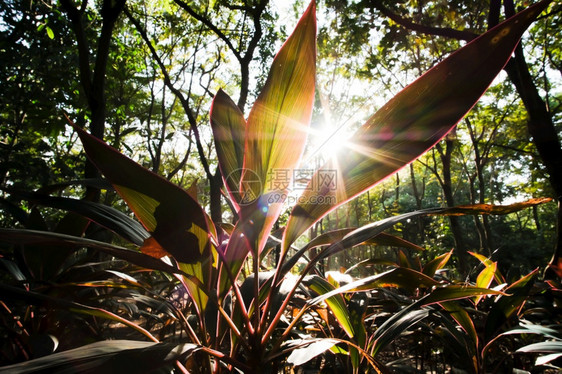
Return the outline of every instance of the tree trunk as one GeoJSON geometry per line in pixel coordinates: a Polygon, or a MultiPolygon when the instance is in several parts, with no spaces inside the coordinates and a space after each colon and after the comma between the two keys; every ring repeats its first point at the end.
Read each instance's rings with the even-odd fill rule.
{"type": "MultiPolygon", "coordinates": [[[[446,205],[449,207],[455,207],[455,202],[452,185],[451,166],[452,154],[454,147],[454,141],[451,137],[447,137],[445,141],[445,151],[439,143],[436,147],[440,155],[442,166],[443,177],[441,181],[441,186],[444,194],[446,205]]],[[[451,231],[453,235],[454,243],[459,261],[459,269],[462,275],[466,275],[467,271],[467,252],[463,240],[462,230],[459,217],[455,216],[449,216],[451,231]]]]}
{"type": "MultiPolygon", "coordinates": [[[[88,105],[91,117],[90,128],[90,133],[99,139],[103,140],[105,127],[106,109],[105,87],[107,67],[112,36],[116,22],[124,8],[126,0],[104,0],[101,7],[102,26],[97,45],[93,71],[92,72],[90,51],[93,50],[86,38],[86,27],[83,22],[86,2],[79,10],[72,0],[61,0],[61,5],[67,15],[76,38],[79,55],[80,80],[88,105]]],[[[96,167],[87,160],[85,168],[85,178],[98,178],[100,174],[96,167]]],[[[99,190],[87,189],[86,194],[87,198],[95,201],[99,200],[99,190]]]]}
{"type": "MultiPolygon", "coordinates": [[[[416,201],[416,207],[418,210],[422,209],[423,192],[424,188],[423,187],[425,182],[422,178],[422,193],[419,191],[416,180],[415,175],[414,166],[411,162],[409,166],[410,172],[410,176],[413,194],[416,201]]],[[[425,227],[423,217],[418,217],[416,218],[418,229],[418,236],[421,244],[425,241],[425,227]]]]}
{"type": "Polygon", "coordinates": [[[560,208],[560,202],[562,198],[562,150],[559,138],[551,116],[534,83],[524,56],[522,48],[518,45],[514,56],[505,69],[519,94],[528,113],[528,119],[527,126],[529,133],[549,176],[549,180],[558,201],[557,224],[557,233],[553,256],[545,273],[545,278],[552,278],[556,275],[552,267],[560,267],[562,252],[562,212],[560,208]]]}

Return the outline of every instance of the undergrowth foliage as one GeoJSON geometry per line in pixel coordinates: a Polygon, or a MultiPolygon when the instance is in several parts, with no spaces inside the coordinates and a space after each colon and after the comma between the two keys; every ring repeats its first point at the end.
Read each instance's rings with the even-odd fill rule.
{"type": "Polygon", "coordinates": [[[558,326],[539,327],[543,315],[557,312],[552,305],[560,301],[559,284],[538,282],[538,270],[515,280],[504,279],[493,260],[473,252],[480,265],[476,279],[457,281],[449,268],[453,250],[423,263],[418,255],[424,248],[383,232],[399,222],[421,216],[448,215],[507,214],[549,201],[539,198],[507,206],[475,205],[413,211],[362,226],[323,233],[298,249],[295,241],[318,220],[416,159],[443,138],[472,107],[508,61],[523,32],[551,2],[543,0],[502,23],[449,56],[399,93],[377,112],[348,140],[353,147],[343,150],[314,173],[281,230],[274,228],[289,193],[287,180],[299,166],[314,103],[316,48],[315,4],[313,0],[273,61],[267,80],[247,118],[223,90],[215,94],[210,115],[217,156],[226,193],[238,218],[234,225],[212,221],[193,195],[142,167],[72,123],[88,157],[106,179],[79,183],[117,192],[133,212],[137,221],[111,207],[87,201],[51,196],[45,192],[6,191],[32,203],[69,212],[50,231],[35,207],[29,216],[20,211],[22,227],[0,230],[3,264],[8,271],[2,275],[0,306],[3,310],[3,363],[31,360],[0,368],[0,372],[73,372],[136,371],[212,373],[277,373],[299,368],[378,373],[409,369],[442,372],[453,368],[470,372],[553,365],[562,354],[558,326]],[[328,257],[360,245],[383,245],[399,248],[395,261],[368,259],[344,273],[323,271],[319,264],[328,257]],[[113,242],[104,240],[104,229],[108,229],[121,237],[113,242]],[[535,362],[517,352],[544,353],[535,362]],[[529,334],[547,338],[542,342],[531,341],[529,334]],[[360,267],[367,276],[352,277],[360,267]],[[541,317],[532,309],[541,305],[541,317]],[[272,264],[273,248],[279,253],[272,264]]]}

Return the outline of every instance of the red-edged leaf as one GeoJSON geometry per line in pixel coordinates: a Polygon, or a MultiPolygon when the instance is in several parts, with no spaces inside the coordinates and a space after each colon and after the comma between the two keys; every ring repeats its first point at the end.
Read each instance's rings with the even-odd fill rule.
{"type": "Polygon", "coordinates": [[[385,272],[357,280],[319,296],[309,302],[310,305],[315,305],[323,301],[327,298],[337,294],[370,290],[378,288],[395,287],[403,288],[413,292],[418,288],[430,288],[438,285],[440,283],[422,273],[406,268],[396,268],[385,272]]]}
{"type": "MultiPolygon", "coordinates": [[[[384,233],[381,233],[373,238],[358,244],[373,245],[379,245],[406,248],[421,251],[425,250],[423,248],[396,236],[384,233]]],[[[327,232],[318,236],[309,242],[306,246],[307,250],[324,245],[328,245],[341,240],[348,234],[357,228],[344,228],[327,232]]]]}
{"type": "MultiPolygon", "coordinates": [[[[497,262],[490,262],[490,263],[486,265],[484,269],[478,274],[476,282],[476,286],[483,288],[489,288],[493,280],[496,276],[497,266],[497,262]]],[[[475,303],[478,304],[482,297],[478,296],[476,299],[475,303]]]]}
{"type": "Polygon", "coordinates": [[[446,264],[449,260],[452,255],[453,251],[454,250],[452,250],[447,253],[437,257],[431,261],[426,264],[423,269],[423,273],[431,277],[435,275],[436,271],[442,269],[446,264]]]}
{"type": "Polygon", "coordinates": [[[225,260],[220,271],[220,294],[224,291],[230,282],[228,272],[222,267],[228,263],[229,272],[236,277],[246,257],[251,250],[257,257],[265,245],[272,227],[281,211],[283,201],[278,195],[288,188],[292,178],[292,174],[302,155],[312,111],[314,99],[316,48],[316,31],[315,2],[312,1],[295,28],[274,59],[268,78],[262,91],[253,106],[248,119],[245,134],[244,166],[240,183],[239,218],[225,252],[225,260]]]}
{"type": "Polygon", "coordinates": [[[220,169],[227,188],[232,200],[235,204],[239,203],[242,197],[240,194],[240,183],[244,161],[244,152],[246,124],[243,114],[238,107],[224,91],[219,90],[214,97],[210,113],[210,120],[220,169]]]}
{"type": "MultiPolygon", "coordinates": [[[[468,251],[468,253],[475,257],[487,268],[493,266],[494,262],[489,258],[483,255],[473,252],[468,251]]],[[[506,283],[505,279],[501,273],[497,268],[497,266],[496,265],[496,269],[494,272],[494,277],[499,285],[500,284],[506,283]]]]}
{"type": "Polygon", "coordinates": [[[523,11],[495,27],[471,42],[428,71],[421,77],[399,93],[370,118],[348,142],[349,146],[334,155],[313,177],[299,204],[293,209],[285,232],[283,250],[287,249],[291,243],[315,222],[335,208],[357,196],[414,160],[444,137],[474,105],[509,59],[521,36],[526,29],[550,2],[544,1],[523,11]],[[319,183],[321,175],[328,172],[335,173],[337,179],[328,183],[319,183]],[[322,200],[326,204],[315,204],[322,200]]]}
{"type": "MultiPolygon", "coordinates": [[[[466,205],[460,205],[453,207],[447,209],[447,216],[459,216],[472,214],[491,215],[504,215],[519,211],[523,209],[527,208],[552,201],[552,198],[533,198],[526,201],[505,205],[480,204],[466,205]]],[[[436,214],[441,214],[440,212],[436,212],[436,214]]]]}
{"type": "Polygon", "coordinates": [[[242,188],[255,197],[270,191],[282,191],[287,189],[292,179],[293,170],[297,165],[303,153],[307,132],[311,117],[314,100],[316,66],[316,2],[312,1],[295,28],[274,59],[266,84],[252,108],[247,121],[245,144],[244,173],[242,177],[242,188]],[[256,182],[256,178],[261,182],[261,186],[256,182]]]}
{"type": "MultiPolygon", "coordinates": [[[[493,262],[490,266],[486,266],[485,270],[482,270],[476,279],[476,287],[489,288],[496,274],[496,270],[498,269],[498,262],[493,262]]],[[[482,300],[482,296],[477,296],[475,304],[477,304],[482,300]]]]}
{"type": "Polygon", "coordinates": [[[204,211],[194,199],[184,190],[139,165],[103,142],[87,133],[77,126],[72,125],[78,133],[89,158],[111,183],[155,240],[164,250],[174,256],[177,261],[185,263],[196,263],[210,256],[209,230],[204,211]]]}

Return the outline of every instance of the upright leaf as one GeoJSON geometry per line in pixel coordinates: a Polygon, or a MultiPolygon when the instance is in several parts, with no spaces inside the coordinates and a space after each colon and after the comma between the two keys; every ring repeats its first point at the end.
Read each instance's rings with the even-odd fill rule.
{"type": "Polygon", "coordinates": [[[181,265],[183,270],[197,279],[185,278],[185,285],[199,312],[204,311],[208,300],[200,286],[207,283],[214,259],[211,248],[210,235],[214,232],[211,222],[202,208],[186,191],[144,168],[106,144],[73,124],[79,135],[88,157],[110,182],[152,236],[145,241],[141,250],[158,258],[170,253],[181,265]]]}
{"type": "MultiPolygon", "coordinates": [[[[293,169],[297,166],[303,151],[313,106],[315,82],[316,36],[315,2],[312,1],[295,28],[274,59],[266,84],[252,108],[247,122],[245,136],[244,164],[240,184],[240,216],[225,252],[224,262],[233,276],[237,275],[246,256],[252,249],[256,257],[266,244],[271,228],[281,212],[283,192],[287,190],[292,178],[293,169]]],[[[229,282],[229,277],[226,269],[221,269],[219,293],[224,292],[229,282]]]]}
{"type": "Polygon", "coordinates": [[[437,271],[443,268],[449,260],[452,255],[453,251],[452,249],[451,251],[435,258],[426,264],[423,269],[423,273],[428,276],[433,277],[437,271]]]}
{"type": "Polygon", "coordinates": [[[313,223],[337,207],[365,191],[414,160],[444,137],[473,106],[507,62],[524,31],[551,1],[546,0],[530,7],[495,27],[468,44],[431,69],[399,93],[370,118],[347,143],[351,145],[338,153],[319,170],[306,189],[301,203],[295,206],[288,221],[284,239],[284,250],[313,223]],[[336,170],[336,184],[313,185],[319,180],[319,174],[336,170]],[[312,203],[318,201],[327,202],[323,204],[312,203]]]}
{"type": "Polygon", "coordinates": [[[242,178],[243,188],[250,190],[256,196],[271,191],[285,191],[292,178],[292,173],[303,153],[307,131],[310,122],[314,100],[316,65],[316,33],[315,2],[312,1],[298,23],[294,31],[281,48],[274,60],[265,85],[249,114],[245,140],[244,174],[242,178]],[[260,186],[254,182],[256,178],[262,182],[260,186]]]}
{"type": "Polygon", "coordinates": [[[242,112],[224,91],[219,90],[214,98],[210,113],[210,118],[219,166],[226,186],[234,203],[238,204],[243,196],[240,193],[240,184],[244,159],[244,139],[246,128],[246,122],[242,112]]]}
{"type": "Polygon", "coordinates": [[[210,255],[210,245],[207,222],[204,211],[199,205],[186,191],[144,168],[98,139],[74,125],[75,129],[78,133],[88,157],[110,182],[160,246],[177,260],[184,263],[196,263],[210,255]]]}

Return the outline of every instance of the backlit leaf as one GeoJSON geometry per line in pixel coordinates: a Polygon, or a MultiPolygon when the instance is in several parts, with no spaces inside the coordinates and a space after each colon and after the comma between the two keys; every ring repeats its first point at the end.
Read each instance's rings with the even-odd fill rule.
{"type": "Polygon", "coordinates": [[[85,132],[77,126],[73,125],[79,135],[85,150],[89,158],[111,183],[145,227],[159,244],[179,262],[188,263],[195,263],[201,261],[209,261],[210,253],[209,231],[205,214],[197,202],[184,190],[139,165],[98,139],[85,132]]]}
{"type": "Polygon", "coordinates": [[[238,204],[242,197],[240,194],[240,184],[243,166],[244,166],[244,139],[246,128],[246,122],[242,112],[224,91],[219,90],[214,97],[212,106],[210,112],[210,118],[219,166],[226,186],[233,202],[238,204]]]}
{"type": "Polygon", "coordinates": [[[294,207],[285,232],[283,250],[287,249],[291,243],[316,221],[337,207],[365,191],[414,160],[442,139],[473,106],[508,61],[521,36],[527,28],[550,2],[544,1],[530,7],[488,31],[445,59],[399,93],[378,111],[346,142],[348,146],[341,150],[318,171],[316,176],[331,171],[336,173],[336,184],[313,185],[319,178],[313,177],[303,195],[300,203],[294,207]],[[322,200],[326,204],[316,204],[322,200]]]}
{"type": "Polygon", "coordinates": [[[311,117],[314,100],[316,65],[316,7],[313,0],[299,21],[294,31],[284,44],[274,59],[265,85],[253,106],[248,118],[245,137],[244,170],[242,177],[242,188],[250,191],[255,197],[270,191],[285,191],[292,179],[293,170],[297,165],[303,153],[307,132],[311,117]],[[255,183],[257,179],[261,184],[255,183]]]}
{"type": "Polygon", "coordinates": [[[449,252],[435,258],[426,264],[423,269],[423,273],[431,277],[435,275],[436,271],[442,269],[446,264],[449,260],[452,255],[453,251],[453,250],[449,251],[449,252]]]}
{"type": "Polygon", "coordinates": [[[445,302],[439,303],[443,309],[447,311],[450,315],[462,328],[470,337],[474,343],[474,347],[478,347],[478,336],[473,322],[469,314],[466,309],[461,306],[457,303],[452,301],[445,302]]]}
{"type": "MultiPolygon", "coordinates": [[[[350,338],[354,337],[356,333],[353,325],[351,321],[349,312],[341,293],[334,293],[334,286],[324,279],[318,276],[309,276],[305,278],[304,283],[312,290],[320,295],[322,301],[325,301],[339,323],[340,325],[350,338]],[[329,297],[324,297],[322,296],[329,294],[329,297]]],[[[313,305],[318,303],[316,299],[311,300],[310,304],[313,305]]]]}
{"type": "Polygon", "coordinates": [[[326,338],[322,338],[320,339],[311,339],[295,341],[290,341],[291,345],[296,343],[299,345],[291,353],[287,359],[287,363],[297,366],[301,365],[309,361],[315,357],[321,354],[330,349],[340,341],[332,339],[326,338]]]}
{"type": "MultiPolygon", "coordinates": [[[[281,196],[287,189],[292,177],[293,170],[297,165],[302,155],[314,100],[316,52],[316,29],[315,2],[312,1],[295,28],[274,59],[265,85],[252,108],[247,121],[245,136],[244,165],[241,177],[239,202],[240,208],[238,221],[225,251],[225,261],[221,263],[219,286],[220,294],[224,292],[230,283],[229,271],[234,278],[238,275],[244,260],[251,250],[257,258],[267,242],[272,226],[280,214],[283,202],[281,196]],[[226,263],[229,269],[224,268],[226,263]]],[[[230,154],[238,152],[230,150],[230,154]]]]}
{"type": "Polygon", "coordinates": [[[476,204],[479,206],[466,205],[459,209],[459,207],[429,208],[405,213],[400,215],[390,217],[361,227],[345,235],[343,239],[332,244],[322,252],[318,259],[322,259],[330,256],[352,246],[365,242],[374,238],[383,231],[402,221],[422,216],[441,215],[455,215],[459,214],[464,215],[493,214],[507,214],[504,212],[512,212],[551,201],[553,199],[547,198],[540,198],[538,199],[531,199],[525,202],[502,206],[491,205],[486,207],[483,211],[478,208],[483,204],[476,204]]]}

